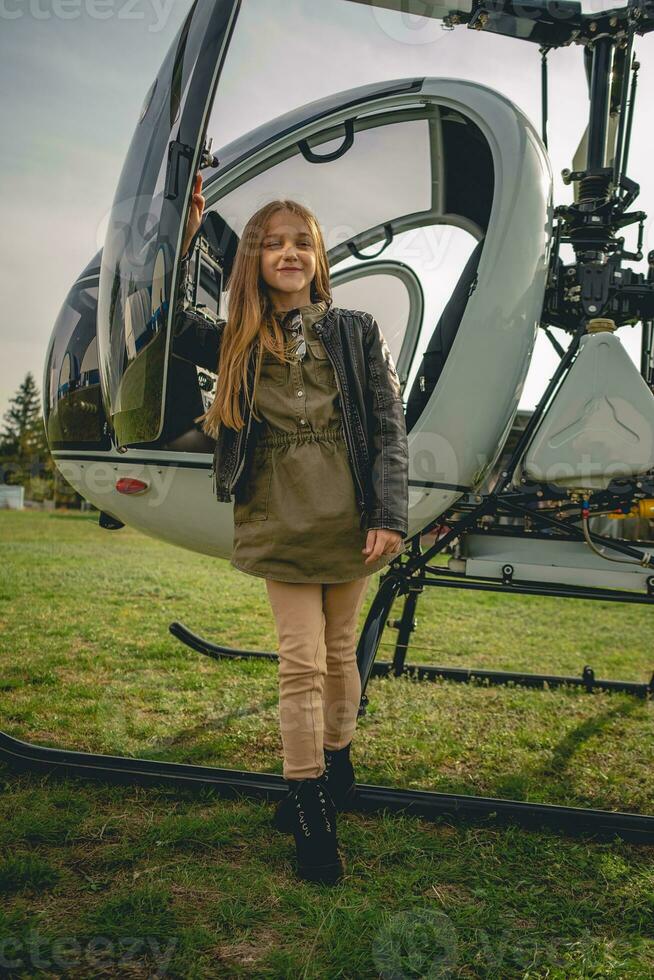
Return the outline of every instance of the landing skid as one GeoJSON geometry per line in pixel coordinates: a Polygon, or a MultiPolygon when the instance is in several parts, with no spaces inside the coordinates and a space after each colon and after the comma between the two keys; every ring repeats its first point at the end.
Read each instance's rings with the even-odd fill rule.
{"type": "MultiPolygon", "coordinates": [[[[528,829],[549,828],[571,835],[588,834],[610,841],[614,836],[639,844],[651,844],[654,840],[654,817],[627,813],[530,803],[491,798],[400,789],[358,783],[352,809],[364,812],[402,812],[432,820],[444,817],[477,821],[486,820],[494,824],[517,824],[528,829]]],[[[212,787],[225,798],[253,798],[277,802],[287,794],[287,786],[282,776],[270,774],[80,752],[46,747],[19,740],[0,732],[0,759],[16,771],[56,774],[65,778],[82,778],[117,784],[159,785],[200,789],[212,787]]]]}
{"type": "MultiPolygon", "coordinates": [[[[538,688],[567,686],[582,687],[587,691],[623,692],[645,699],[654,696],[654,673],[649,683],[597,678],[592,667],[586,664],[579,676],[489,670],[477,668],[456,668],[438,665],[410,664],[405,663],[410,633],[416,626],[414,617],[418,596],[426,585],[460,588],[470,586],[444,581],[427,581],[413,578],[406,594],[401,619],[387,620],[387,625],[399,630],[393,661],[373,661],[370,678],[407,676],[418,681],[434,681],[441,679],[462,683],[479,682],[491,685],[513,685],[538,688]]],[[[214,659],[257,659],[278,662],[278,656],[275,652],[245,650],[216,644],[194,632],[176,620],[168,626],[171,634],[192,649],[214,659]]],[[[366,698],[362,698],[363,709],[359,709],[359,716],[365,713],[366,698]]],[[[493,587],[493,591],[510,591],[515,594],[516,590],[493,587]]]]}

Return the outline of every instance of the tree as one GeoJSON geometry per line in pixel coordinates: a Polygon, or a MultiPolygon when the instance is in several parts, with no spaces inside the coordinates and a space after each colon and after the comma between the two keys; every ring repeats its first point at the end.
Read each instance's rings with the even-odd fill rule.
{"type": "Polygon", "coordinates": [[[48,448],[42,415],[40,394],[32,373],[28,372],[3,417],[5,427],[0,435],[0,454],[4,483],[25,486],[28,499],[42,499],[52,496],[54,467],[48,448]]]}
{"type": "Polygon", "coordinates": [[[33,427],[35,418],[40,415],[39,393],[32,373],[28,372],[16,395],[10,401],[10,405],[4,416],[5,426],[4,430],[0,435],[0,444],[3,454],[16,455],[20,453],[23,439],[29,427],[33,427]]]}

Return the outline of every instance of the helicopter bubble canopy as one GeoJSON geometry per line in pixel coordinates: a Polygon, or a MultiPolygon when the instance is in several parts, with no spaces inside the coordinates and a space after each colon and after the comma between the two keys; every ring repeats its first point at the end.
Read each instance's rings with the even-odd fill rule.
{"type": "MultiPolygon", "coordinates": [[[[468,255],[487,235],[492,208],[500,222],[518,223],[508,202],[515,199],[515,182],[524,178],[531,189],[520,212],[520,228],[513,233],[518,264],[525,267],[529,315],[522,314],[528,349],[534,341],[531,308],[540,291],[549,231],[547,204],[552,176],[538,139],[521,115],[488,89],[461,81],[408,77],[379,81],[379,66],[372,57],[363,72],[355,60],[340,58],[324,76],[322,97],[303,102],[301,85],[294,87],[288,100],[297,107],[264,123],[226,143],[228,125],[242,127],[246,109],[279,61],[285,37],[299,37],[300,77],[313,52],[327,59],[339,39],[356,49],[366,17],[383,17],[401,4],[366,5],[356,0],[289,0],[281,9],[263,0],[207,0],[192,7],[146,95],[113,203],[101,264],[98,309],[98,346],[103,400],[116,447],[165,447],[174,441],[172,415],[179,416],[171,325],[171,297],[177,294],[178,260],[194,174],[202,171],[208,214],[216,216],[213,241],[222,246],[224,276],[246,219],[264,200],[287,195],[309,204],[323,229],[330,265],[365,266],[372,257],[401,262],[400,242],[406,241],[405,255],[429,240],[429,230],[440,223],[462,231],[469,238],[468,255]],[[493,131],[513,133],[516,123],[521,133],[527,126],[529,145],[524,151],[493,131]],[[206,145],[207,133],[222,140],[216,159],[206,145]],[[496,162],[504,179],[501,189],[495,184],[496,162]],[[241,67],[248,53],[248,72],[241,67]]],[[[512,377],[498,411],[509,422],[520,378],[512,377]]],[[[424,398],[414,400],[417,420],[438,377],[431,371],[424,398]]],[[[432,251],[426,280],[438,281],[439,256],[432,251]]],[[[432,328],[440,313],[425,304],[425,323],[432,328]]],[[[406,380],[411,366],[409,353],[400,371],[406,380]]],[[[474,289],[475,268],[461,301],[474,289]]],[[[279,89],[286,77],[282,65],[275,82],[279,89]]],[[[362,310],[352,288],[349,306],[362,310]]],[[[449,339],[453,343],[460,315],[456,315],[449,339]]],[[[449,279],[443,302],[453,286],[449,279]]]]}

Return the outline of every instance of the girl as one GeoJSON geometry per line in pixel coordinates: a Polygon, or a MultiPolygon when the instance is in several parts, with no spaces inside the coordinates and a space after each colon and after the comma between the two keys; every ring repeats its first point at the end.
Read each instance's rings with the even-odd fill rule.
{"type": "MultiPolygon", "coordinates": [[[[333,308],[323,235],[312,212],[292,200],[275,200],[260,208],[246,224],[238,245],[229,284],[229,320],[219,322],[209,358],[206,331],[201,344],[218,377],[214,402],[201,417],[203,431],[218,438],[214,468],[219,500],[234,492],[234,537],[231,564],[243,572],[264,578],[277,629],[279,652],[279,715],[284,754],[283,774],[291,790],[276,810],[274,827],[294,832],[299,878],[332,884],[342,879],[343,867],[336,834],[336,813],[353,794],[355,782],[348,751],[356,726],[361,690],[354,635],[370,576],[402,552],[407,531],[408,448],[399,383],[390,352],[377,324],[369,314],[333,308]]],[[[205,205],[201,175],[197,173],[182,249],[184,257],[200,226],[205,205]]],[[[197,320],[188,321],[197,332],[197,320]]]]}

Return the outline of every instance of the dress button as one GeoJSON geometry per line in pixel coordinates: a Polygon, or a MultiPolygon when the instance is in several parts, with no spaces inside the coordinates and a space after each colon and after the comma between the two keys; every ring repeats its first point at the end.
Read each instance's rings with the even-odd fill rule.
{"type": "Polygon", "coordinates": [[[297,393],[298,396],[302,396],[303,395],[303,391],[302,390],[298,390],[297,393]]]}

